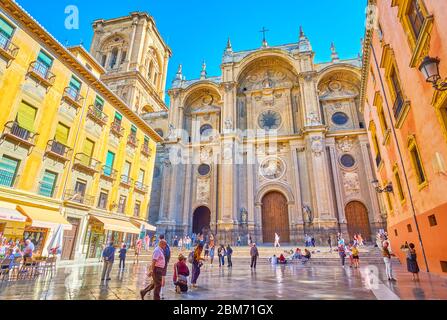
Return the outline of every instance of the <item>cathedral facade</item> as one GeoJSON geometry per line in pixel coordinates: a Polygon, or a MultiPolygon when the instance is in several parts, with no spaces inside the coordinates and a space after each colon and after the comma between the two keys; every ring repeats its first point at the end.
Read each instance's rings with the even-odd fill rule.
{"type": "Polygon", "coordinates": [[[229,40],[223,55],[220,76],[208,77],[205,63],[199,79],[188,80],[184,77],[180,66],[169,93],[171,101],[169,111],[149,113],[143,117],[165,140],[158,147],[151,197],[149,217],[151,223],[156,224],[159,233],[165,233],[169,237],[202,232],[215,234],[220,241],[231,242],[239,236],[246,241],[250,237],[258,243],[272,243],[276,232],[284,243],[301,242],[305,234],[313,235],[318,243],[326,243],[328,236],[341,232],[352,237],[354,233],[360,233],[368,240],[375,231],[385,226],[384,211],[371,182],[375,179],[369,144],[362,114],[358,112],[361,59],[340,60],[333,45],[331,62],[314,64],[314,54],[309,40],[301,30],[298,43],[270,47],[265,40],[259,49],[235,52],[229,40]]]}

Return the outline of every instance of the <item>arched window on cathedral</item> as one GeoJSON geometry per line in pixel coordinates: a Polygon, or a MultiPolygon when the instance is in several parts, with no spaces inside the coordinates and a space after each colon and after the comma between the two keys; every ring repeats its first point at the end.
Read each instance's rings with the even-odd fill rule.
{"type": "Polygon", "coordinates": [[[105,54],[103,55],[102,55],[101,59],[101,63],[102,67],[105,67],[106,63],[107,55],[105,54]]]}
{"type": "Polygon", "coordinates": [[[109,65],[112,70],[115,66],[117,62],[118,54],[118,48],[114,48],[112,51],[110,62],[110,65],[109,65]]]}
{"type": "Polygon", "coordinates": [[[148,71],[148,78],[151,82],[153,72],[154,66],[152,61],[150,61],[148,71]]]}
{"type": "Polygon", "coordinates": [[[123,64],[125,62],[127,54],[127,51],[123,50],[125,51],[122,51],[121,60],[120,64],[123,64]]]}

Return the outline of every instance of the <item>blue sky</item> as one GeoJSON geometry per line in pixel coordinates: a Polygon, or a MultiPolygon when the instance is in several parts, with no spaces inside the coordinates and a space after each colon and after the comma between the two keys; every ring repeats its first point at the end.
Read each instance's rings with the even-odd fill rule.
{"type": "Polygon", "coordinates": [[[243,50],[261,47],[262,35],[259,31],[264,26],[270,30],[267,34],[267,39],[270,45],[276,45],[297,42],[300,24],[302,25],[313,46],[317,62],[330,60],[330,43],[334,41],[341,59],[356,57],[360,49],[360,40],[364,34],[364,28],[366,0],[247,0],[206,1],[202,0],[121,0],[68,0],[46,1],[49,5],[43,5],[43,1],[27,0],[17,0],[23,7],[63,44],[75,45],[83,41],[85,47],[89,49],[92,36],[91,23],[96,19],[124,16],[133,11],[147,11],[155,18],[156,24],[162,36],[174,52],[170,61],[167,86],[169,87],[179,63],[183,63],[183,71],[188,79],[199,78],[203,58],[207,63],[208,75],[220,75],[220,66],[222,55],[228,36],[230,36],[234,50],[243,50]],[[80,30],[68,30],[64,28],[65,15],[64,10],[67,5],[78,5],[80,16],[80,30]]]}

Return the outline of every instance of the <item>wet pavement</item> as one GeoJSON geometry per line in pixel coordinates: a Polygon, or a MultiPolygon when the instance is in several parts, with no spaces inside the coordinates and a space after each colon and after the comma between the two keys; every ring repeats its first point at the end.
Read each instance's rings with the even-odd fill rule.
{"type": "MultiPolygon", "coordinates": [[[[447,299],[447,278],[421,273],[419,282],[413,281],[411,275],[400,265],[394,266],[397,282],[391,283],[386,280],[382,265],[374,265],[365,270],[365,265],[359,269],[330,265],[308,265],[294,264],[279,266],[273,266],[261,261],[256,270],[251,270],[246,259],[235,259],[233,268],[205,265],[202,270],[198,283],[199,287],[180,295],[175,293],[172,283],[172,270],[169,270],[163,297],[169,300],[248,300],[253,299],[266,300],[289,299],[295,300],[308,299],[316,300],[325,299],[350,300],[391,299],[447,299]],[[378,279],[371,276],[371,271],[379,275],[378,279]]],[[[135,264],[130,261],[123,272],[118,272],[118,263],[114,264],[111,280],[106,283],[101,283],[100,279],[102,264],[87,265],[77,264],[58,268],[53,276],[41,276],[34,280],[6,281],[0,283],[0,300],[140,300],[139,291],[146,283],[146,263],[135,264]]],[[[148,294],[147,299],[153,299],[148,294]]]]}

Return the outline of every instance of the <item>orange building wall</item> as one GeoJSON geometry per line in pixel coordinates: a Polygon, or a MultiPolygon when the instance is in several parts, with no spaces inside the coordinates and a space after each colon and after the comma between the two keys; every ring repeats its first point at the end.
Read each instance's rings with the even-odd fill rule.
{"type": "MultiPolygon", "coordinates": [[[[379,22],[383,31],[383,37],[381,42],[376,29],[371,42],[379,65],[380,75],[377,69],[374,55],[371,51],[369,71],[364,108],[366,124],[372,120],[376,124],[384,166],[376,173],[383,186],[388,181],[392,181],[395,191],[391,194],[394,210],[388,214],[388,231],[394,251],[405,264],[405,255],[398,249],[407,241],[416,245],[421,271],[426,269],[411,206],[411,202],[403,171],[404,166],[406,172],[430,271],[436,273],[442,273],[440,261],[447,261],[447,175],[436,172],[433,163],[436,152],[440,153],[447,164],[447,140],[432,102],[436,91],[427,83],[418,68],[419,62],[415,68],[409,67],[412,54],[407,35],[398,16],[398,6],[391,7],[391,0],[377,0],[379,22]],[[390,117],[386,109],[392,109],[393,101],[385,79],[385,69],[380,67],[383,48],[388,43],[393,50],[404,97],[411,102],[410,110],[400,129],[395,129],[403,160],[402,166],[393,132],[387,144],[382,144],[383,138],[376,108],[373,104],[375,92],[379,91],[383,99],[386,121],[389,127],[395,123],[394,116],[390,117]],[[408,136],[415,135],[429,185],[419,190],[407,147],[408,136]],[[400,203],[393,174],[393,166],[397,162],[406,200],[400,203]],[[428,217],[435,213],[438,225],[430,228],[428,217]],[[408,232],[407,227],[410,223],[412,227],[413,232],[408,232]],[[384,91],[380,81],[381,76],[384,82],[384,91]],[[396,237],[394,229],[399,233],[396,237]],[[388,107],[384,99],[388,100],[388,107]]],[[[441,58],[440,73],[443,78],[447,77],[447,11],[447,1],[423,0],[429,13],[434,15],[434,21],[431,33],[429,55],[441,58]]],[[[397,0],[396,3],[402,3],[406,0],[397,0]]]]}

